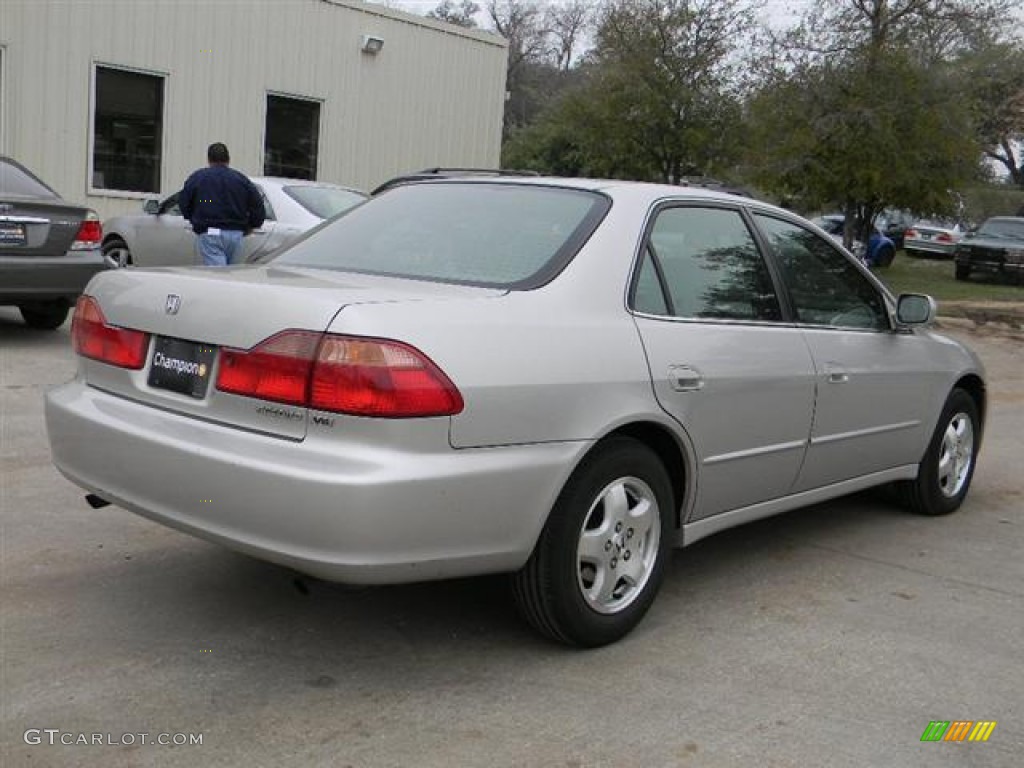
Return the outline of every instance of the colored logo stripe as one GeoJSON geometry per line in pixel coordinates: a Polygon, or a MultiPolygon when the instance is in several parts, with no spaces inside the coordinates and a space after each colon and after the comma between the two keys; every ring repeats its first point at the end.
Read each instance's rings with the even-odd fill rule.
{"type": "Polygon", "coordinates": [[[970,741],[975,742],[984,742],[988,740],[997,725],[997,721],[930,721],[921,737],[921,742],[935,742],[939,741],[956,742],[970,741]]]}
{"type": "Polygon", "coordinates": [[[929,742],[941,740],[950,724],[950,721],[930,721],[920,739],[922,742],[927,741],[929,742]]]}
{"type": "Polygon", "coordinates": [[[973,724],[973,721],[953,721],[943,740],[946,741],[963,741],[968,735],[973,724]]]}
{"type": "Polygon", "coordinates": [[[996,721],[978,721],[968,740],[982,742],[987,741],[992,733],[997,723],[996,721]]]}

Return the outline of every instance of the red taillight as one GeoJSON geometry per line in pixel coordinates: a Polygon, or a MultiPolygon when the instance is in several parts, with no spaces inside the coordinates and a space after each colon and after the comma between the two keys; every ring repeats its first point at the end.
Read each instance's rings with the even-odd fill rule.
{"type": "Polygon", "coordinates": [[[919,236],[918,232],[914,229],[907,229],[904,234],[904,238],[918,238],[919,236]]]}
{"type": "Polygon", "coordinates": [[[395,418],[422,416],[452,415],[462,411],[463,401],[456,387],[438,367],[419,351],[407,345],[394,341],[326,335],[321,344],[313,374],[310,402],[312,408],[358,415],[395,418]]]}
{"type": "Polygon", "coordinates": [[[948,233],[941,233],[934,239],[939,242],[950,243],[954,242],[953,236],[948,233]]]}
{"type": "Polygon", "coordinates": [[[307,405],[307,395],[312,366],[322,334],[313,332],[295,331],[286,331],[269,338],[249,350],[223,349],[217,383],[217,388],[222,391],[277,402],[303,406],[307,405]]]}
{"type": "Polygon", "coordinates": [[[95,212],[89,210],[80,225],[74,241],[71,246],[71,250],[89,250],[99,248],[102,240],[102,226],[100,221],[95,212]]]}
{"type": "Polygon", "coordinates": [[[139,331],[108,325],[104,316],[96,300],[89,296],[83,296],[77,301],[72,323],[72,336],[74,348],[77,354],[115,366],[131,369],[141,369],[144,365],[148,342],[148,335],[139,331]]]}
{"type": "Polygon", "coordinates": [[[450,415],[462,411],[463,401],[457,389],[438,367],[419,351],[399,342],[286,330],[247,350],[223,349],[217,383],[217,390],[271,401],[352,415],[394,418],[450,415]]]}

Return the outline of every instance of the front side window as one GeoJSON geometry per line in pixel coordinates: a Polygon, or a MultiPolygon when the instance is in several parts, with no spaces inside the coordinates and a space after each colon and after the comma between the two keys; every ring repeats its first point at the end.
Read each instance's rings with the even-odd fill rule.
{"type": "Polygon", "coordinates": [[[164,77],[97,65],[95,72],[95,102],[93,119],[92,188],[99,189],[138,192],[157,192],[160,187],[160,179],[164,92],[164,77]]]}
{"type": "Polygon", "coordinates": [[[545,283],[564,267],[601,221],[610,204],[605,196],[587,191],[519,184],[433,182],[398,186],[353,208],[328,224],[314,230],[275,259],[275,263],[475,285],[528,289],[545,283]]]}
{"type": "Polygon", "coordinates": [[[320,115],[320,102],[275,95],[267,95],[263,175],[310,180],[315,180],[317,173],[320,115]]]}
{"type": "Polygon", "coordinates": [[[754,218],[774,252],[790,294],[798,320],[806,324],[870,330],[886,330],[890,328],[887,310],[881,294],[849,259],[831,243],[797,224],[757,213],[754,218]]]}
{"type": "Polygon", "coordinates": [[[694,207],[665,208],[657,214],[634,290],[634,309],[659,314],[659,308],[664,306],[668,314],[681,318],[762,321],[781,321],[781,310],[768,269],[740,213],[734,210],[694,207]],[[663,298],[655,286],[658,282],[662,284],[663,298]]]}

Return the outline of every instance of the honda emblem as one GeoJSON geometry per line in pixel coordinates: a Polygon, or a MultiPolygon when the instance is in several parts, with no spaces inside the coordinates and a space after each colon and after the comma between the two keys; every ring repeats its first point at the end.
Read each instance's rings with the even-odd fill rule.
{"type": "Polygon", "coordinates": [[[165,313],[169,315],[176,315],[180,309],[181,303],[181,299],[179,295],[173,294],[168,294],[166,299],[165,308],[165,313]]]}

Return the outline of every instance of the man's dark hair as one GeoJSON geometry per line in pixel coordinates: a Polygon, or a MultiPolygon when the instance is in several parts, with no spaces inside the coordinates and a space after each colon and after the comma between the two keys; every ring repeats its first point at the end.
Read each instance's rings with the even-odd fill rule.
{"type": "Polygon", "coordinates": [[[213,163],[230,163],[230,158],[228,150],[225,144],[219,142],[209,145],[207,154],[208,162],[213,163]]]}

